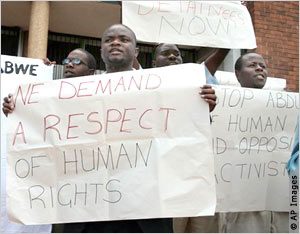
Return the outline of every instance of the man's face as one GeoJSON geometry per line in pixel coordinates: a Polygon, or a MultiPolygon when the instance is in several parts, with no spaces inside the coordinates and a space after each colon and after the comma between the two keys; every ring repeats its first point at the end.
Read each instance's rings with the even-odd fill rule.
{"type": "Polygon", "coordinates": [[[71,51],[67,57],[67,58],[71,60],[74,59],[78,59],[81,61],[80,64],[74,64],[71,62],[68,63],[64,65],[64,78],[69,78],[83,76],[92,75],[93,72],[91,71],[94,69],[90,69],[87,64],[88,64],[88,59],[87,55],[83,52],[79,50],[73,50],[72,53],[71,51]]]}
{"type": "Polygon", "coordinates": [[[266,82],[267,78],[267,71],[265,62],[263,58],[263,57],[258,54],[254,53],[251,53],[246,55],[242,58],[242,62],[240,71],[236,71],[236,76],[242,87],[251,88],[255,88],[262,89],[264,86],[266,82]]]}
{"type": "Polygon", "coordinates": [[[156,54],[155,63],[152,65],[155,67],[162,67],[172,65],[182,64],[182,58],[179,50],[176,45],[172,44],[163,44],[157,49],[156,54]]]}
{"type": "Polygon", "coordinates": [[[106,66],[118,67],[122,68],[123,67],[128,67],[128,66],[132,67],[133,62],[138,53],[134,36],[131,31],[130,31],[125,27],[121,25],[114,25],[107,30],[104,34],[102,39],[101,48],[101,56],[106,66]]]}

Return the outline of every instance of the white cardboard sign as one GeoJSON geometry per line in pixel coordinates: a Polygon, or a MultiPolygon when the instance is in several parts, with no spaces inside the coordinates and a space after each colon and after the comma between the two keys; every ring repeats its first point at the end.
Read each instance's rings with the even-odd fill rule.
{"type": "MultiPolygon", "coordinates": [[[[53,74],[53,66],[46,66],[41,59],[34,59],[22,57],[9,56],[5,55],[1,55],[1,106],[4,97],[6,97],[9,93],[13,93],[18,85],[22,83],[38,81],[48,81],[52,80],[53,74]]],[[[40,232],[51,232],[51,225],[26,226],[10,222],[7,217],[6,204],[6,143],[7,123],[7,119],[1,109],[1,233],[20,233],[25,232],[29,233],[40,232]]]]}
{"type": "Polygon", "coordinates": [[[130,27],[135,33],[139,41],[154,43],[167,43],[183,45],[198,46],[239,49],[243,48],[248,49],[256,48],[256,40],[250,14],[245,6],[241,5],[239,1],[183,1],[122,1],[122,23],[130,27]]]}
{"type": "Polygon", "coordinates": [[[297,115],[299,108],[299,94],[295,93],[225,86],[215,86],[216,94],[218,97],[219,102],[212,114],[212,127],[213,143],[215,159],[215,173],[217,189],[217,212],[240,212],[265,210],[276,211],[289,211],[289,203],[288,176],[285,168],[286,164],[289,159],[293,146],[297,120],[297,115]]]}
{"type": "Polygon", "coordinates": [[[203,65],[186,64],[176,66],[82,77],[21,85],[14,95],[16,99],[16,108],[14,113],[9,116],[8,141],[8,183],[7,193],[9,214],[12,220],[28,224],[57,223],[113,220],[190,216],[214,215],[216,203],[213,156],[212,152],[208,105],[199,95],[200,88],[205,82],[205,73],[203,65]],[[29,95],[21,95],[21,91],[29,95]]]}

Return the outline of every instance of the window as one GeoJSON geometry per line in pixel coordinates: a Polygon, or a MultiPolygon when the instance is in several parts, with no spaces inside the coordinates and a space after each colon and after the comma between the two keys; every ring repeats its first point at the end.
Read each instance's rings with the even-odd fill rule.
{"type": "Polygon", "coordinates": [[[1,27],[1,54],[6,55],[17,56],[18,54],[18,49],[19,35],[20,29],[17,27],[1,27]]]}
{"type": "Polygon", "coordinates": [[[48,40],[47,55],[50,61],[55,61],[58,63],[56,64],[61,64],[63,59],[69,54],[69,52],[75,49],[80,47],[80,42],[78,38],[61,34],[51,33],[49,32],[48,40]]]}

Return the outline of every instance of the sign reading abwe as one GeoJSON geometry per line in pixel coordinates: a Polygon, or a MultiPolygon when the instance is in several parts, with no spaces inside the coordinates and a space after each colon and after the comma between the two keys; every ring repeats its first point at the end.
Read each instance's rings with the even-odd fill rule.
{"type": "Polygon", "coordinates": [[[28,224],[58,223],[172,217],[214,215],[216,201],[213,158],[208,105],[199,95],[200,88],[205,82],[205,71],[203,65],[185,64],[175,66],[59,80],[21,85],[15,94],[16,104],[15,112],[9,116],[8,147],[8,181],[7,186],[8,210],[11,220],[28,224]],[[23,95],[28,92],[28,97],[23,95]]]}
{"type": "Polygon", "coordinates": [[[239,49],[243,48],[248,49],[256,48],[256,40],[250,14],[245,6],[241,5],[239,1],[234,2],[218,1],[181,1],[122,1],[122,23],[130,27],[135,33],[139,41],[154,43],[167,43],[183,45],[198,46],[239,49]]]}
{"type": "Polygon", "coordinates": [[[299,109],[299,94],[297,93],[223,86],[215,86],[216,94],[218,98],[219,102],[215,109],[211,114],[212,118],[212,125],[213,145],[215,157],[215,167],[217,191],[217,212],[242,212],[268,210],[271,211],[289,211],[289,194],[288,175],[285,167],[290,157],[294,142],[296,131],[297,116],[299,109]]]}

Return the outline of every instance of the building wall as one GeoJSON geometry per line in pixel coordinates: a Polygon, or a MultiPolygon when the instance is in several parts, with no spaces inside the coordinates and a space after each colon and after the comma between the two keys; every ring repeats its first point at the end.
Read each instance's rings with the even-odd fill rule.
{"type": "Polygon", "coordinates": [[[257,43],[257,49],[254,51],[264,56],[268,69],[268,75],[271,77],[283,78],[287,80],[287,86],[288,90],[298,92],[299,90],[299,1],[293,1],[287,2],[288,1],[269,2],[265,1],[261,2],[256,2],[249,2],[247,6],[252,17],[257,43]]]}

